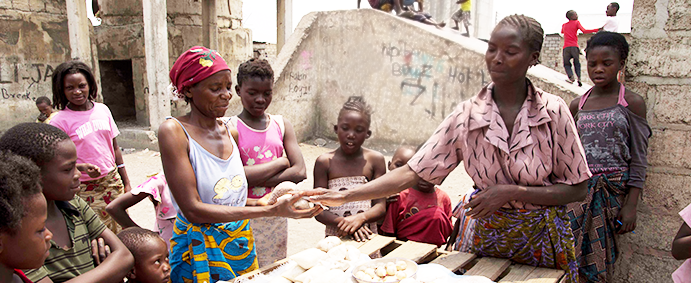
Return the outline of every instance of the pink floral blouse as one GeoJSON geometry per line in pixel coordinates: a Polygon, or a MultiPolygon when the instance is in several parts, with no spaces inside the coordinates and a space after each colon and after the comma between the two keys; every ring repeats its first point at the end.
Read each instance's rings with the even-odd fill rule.
{"type": "MultiPolygon", "coordinates": [[[[560,98],[536,88],[528,80],[528,95],[516,118],[510,137],[498,109],[492,98],[493,82],[486,86],[474,97],[461,103],[441,124],[434,133],[408,164],[421,178],[438,185],[463,161],[466,171],[471,177],[478,188],[482,190],[496,184],[512,184],[528,186],[547,186],[559,183],[570,185],[585,181],[591,177],[580,140],[572,117],[566,103],[560,98]]],[[[503,208],[528,209],[539,209],[543,206],[513,200],[506,204],[503,208]]]]}
{"type": "Polygon", "coordinates": [[[172,236],[174,223],[177,213],[172,203],[172,198],[164,173],[162,171],[156,175],[152,176],[143,183],[132,189],[131,194],[136,195],[143,193],[147,194],[158,203],[155,207],[156,215],[155,230],[164,240],[168,246],[170,245],[169,241],[172,236]]]}

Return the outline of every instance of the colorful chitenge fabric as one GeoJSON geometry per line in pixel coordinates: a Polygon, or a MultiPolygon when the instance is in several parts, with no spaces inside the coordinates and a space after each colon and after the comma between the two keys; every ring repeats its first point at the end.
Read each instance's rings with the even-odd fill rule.
{"type": "Polygon", "coordinates": [[[501,208],[488,218],[477,219],[471,251],[479,256],[486,256],[509,259],[522,264],[558,269],[566,270],[566,282],[578,283],[577,265],[574,248],[574,239],[569,224],[569,219],[566,213],[566,206],[550,206],[538,210],[510,209],[501,208]]]}
{"type": "Polygon", "coordinates": [[[229,281],[236,277],[252,271],[258,268],[258,264],[254,245],[254,241],[248,220],[225,223],[211,224],[196,224],[188,222],[182,215],[178,214],[171,243],[170,263],[172,268],[171,277],[171,282],[196,283],[212,283],[220,280],[229,281]]]}
{"type": "Polygon", "coordinates": [[[583,202],[571,206],[568,213],[576,242],[576,254],[578,259],[580,275],[585,282],[609,282],[613,275],[613,266],[619,254],[615,237],[618,227],[616,223],[618,214],[623,204],[628,191],[625,185],[629,178],[628,172],[618,172],[616,173],[595,175],[588,181],[588,194],[583,202]]]}

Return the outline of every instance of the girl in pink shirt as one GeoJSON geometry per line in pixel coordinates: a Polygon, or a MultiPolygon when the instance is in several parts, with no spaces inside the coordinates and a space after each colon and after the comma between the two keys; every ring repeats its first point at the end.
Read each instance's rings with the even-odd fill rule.
{"type": "Polygon", "coordinates": [[[691,258],[691,204],[678,213],[684,221],[682,224],[672,244],[672,254],[676,260],[686,260],[672,275],[674,283],[687,283],[691,282],[691,260],[688,259],[691,258]]]}
{"type": "MultiPolygon", "coordinates": [[[[263,197],[270,195],[273,187],[284,181],[300,182],[306,178],[305,164],[291,124],[278,115],[271,115],[265,112],[272,100],[274,75],[272,69],[267,60],[252,59],[239,66],[237,77],[236,91],[242,102],[243,110],[239,115],[231,117],[229,121],[238,130],[238,144],[241,158],[249,185],[248,190],[248,205],[254,205],[263,197]]],[[[253,231],[259,266],[263,267],[287,256],[287,219],[283,217],[263,217],[249,220],[253,231]]]]}
{"type": "Polygon", "coordinates": [[[90,163],[100,168],[101,176],[94,178],[82,174],[79,196],[87,202],[108,228],[116,234],[120,231],[120,226],[105,212],[105,207],[122,193],[131,191],[130,184],[120,150],[117,144],[116,137],[119,132],[109,109],[106,105],[93,101],[97,96],[97,85],[93,74],[89,66],[79,61],[69,61],[59,65],[52,76],[53,102],[60,111],[49,123],[59,128],[67,133],[76,146],[78,158],[76,163],[90,163]]]}

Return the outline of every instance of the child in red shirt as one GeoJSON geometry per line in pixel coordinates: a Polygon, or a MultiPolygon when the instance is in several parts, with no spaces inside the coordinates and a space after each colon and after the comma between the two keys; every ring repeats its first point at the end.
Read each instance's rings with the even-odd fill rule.
{"type": "Polygon", "coordinates": [[[580,51],[577,34],[578,30],[580,30],[584,33],[595,33],[600,29],[585,29],[578,20],[578,14],[573,10],[569,10],[566,14],[566,16],[569,21],[563,24],[561,32],[564,36],[563,59],[563,64],[568,77],[567,82],[572,83],[574,82],[574,75],[571,69],[571,59],[573,59],[573,64],[577,78],[578,85],[582,87],[581,78],[580,60],[579,62],[580,51]]]}
{"type": "MultiPolygon", "coordinates": [[[[381,228],[383,232],[395,236],[399,239],[433,244],[440,246],[445,243],[453,229],[451,219],[451,202],[449,196],[443,191],[432,184],[421,179],[416,186],[402,191],[398,196],[397,200],[388,204],[385,220],[381,228]]],[[[390,171],[402,166],[407,166],[407,162],[416,153],[412,147],[399,147],[388,165],[390,171]]]]}

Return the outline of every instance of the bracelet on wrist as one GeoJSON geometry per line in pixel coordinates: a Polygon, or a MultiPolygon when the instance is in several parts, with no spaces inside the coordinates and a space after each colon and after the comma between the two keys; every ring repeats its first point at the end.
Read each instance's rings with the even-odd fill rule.
{"type": "Polygon", "coordinates": [[[118,169],[125,168],[125,164],[124,163],[122,164],[118,164],[117,167],[118,169]]]}

